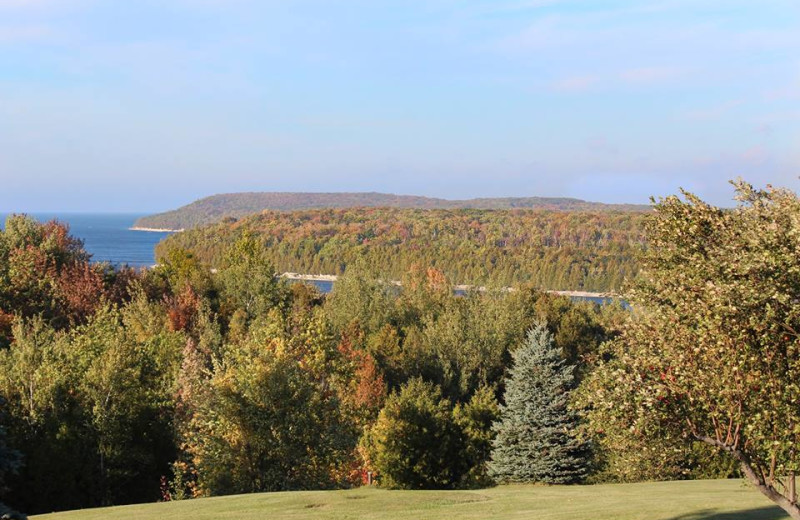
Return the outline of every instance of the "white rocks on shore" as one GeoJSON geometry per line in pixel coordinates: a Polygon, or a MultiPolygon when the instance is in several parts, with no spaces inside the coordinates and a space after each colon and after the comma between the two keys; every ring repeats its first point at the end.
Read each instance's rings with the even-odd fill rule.
{"type": "MultiPolygon", "coordinates": [[[[543,290],[547,293],[571,297],[584,298],[614,298],[618,296],[613,293],[605,293],[581,291],[549,290],[543,290]]],[[[319,274],[315,275],[287,272],[280,275],[281,277],[292,280],[313,281],[336,282],[339,276],[335,275],[331,275],[319,274]]],[[[479,291],[487,291],[487,287],[479,286],[479,287],[468,285],[456,285],[452,287],[458,291],[466,291],[476,289],[479,291]]],[[[511,287],[501,289],[505,291],[514,291],[515,289],[511,287]]],[[[395,285],[401,285],[400,281],[389,281],[395,285]]]]}

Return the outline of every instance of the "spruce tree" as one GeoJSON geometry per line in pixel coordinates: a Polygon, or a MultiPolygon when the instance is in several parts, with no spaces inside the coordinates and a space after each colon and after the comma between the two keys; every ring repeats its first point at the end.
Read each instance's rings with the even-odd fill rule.
{"type": "Polygon", "coordinates": [[[523,345],[513,353],[513,366],[506,382],[505,403],[501,408],[500,420],[492,425],[495,436],[489,469],[490,475],[499,482],[536,482],[563,484],[580,482],[586,477],[588,470],[589,445],[575,436],[578,416],[568,408],[569,395],[574,385],[574,367],[564,362],[560,349],[554,345],[553,338],[543,323],[539,323],[529,332],[523,345]]]}

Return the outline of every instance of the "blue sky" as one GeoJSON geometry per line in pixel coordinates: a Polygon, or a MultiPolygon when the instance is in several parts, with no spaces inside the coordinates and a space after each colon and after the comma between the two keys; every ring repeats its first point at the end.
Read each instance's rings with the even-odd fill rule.
{"type": "Polygon", "coordinates": [[[739,176],[756,183],[800,188],[800,4],[795,0],[656,0],[652,1],[442,0],[0,0],[0,211],[153,211],[171,208],[208,194],[239,191],[380,191],[459,198],[479,196],[569,196],[609,202],[646,202],[650,195],[667,195],[683,186],[716,203],[728,204],[732,195],[726,180],[739,176]]]}

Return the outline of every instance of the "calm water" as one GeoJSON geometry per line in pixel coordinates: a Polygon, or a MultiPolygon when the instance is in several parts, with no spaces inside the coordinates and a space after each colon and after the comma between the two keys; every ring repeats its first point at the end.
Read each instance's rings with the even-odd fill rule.
{"type": "MultiPolygon", "coordinates": [[[[69,225],[71,234],[84,241],[85,249],[92,254],[92,261],[107,262],[117,265],[125,264],[138,267],[155,265],[154,250],[155,245],[170,233],[132,231],[128,229],[141,214],[89,214],[67,213],[38,213],[30,215],[43,222],[56,219],[69,225]]],[[[6,214],[0,214],[0,228],[4,227],[6,214]]]]}

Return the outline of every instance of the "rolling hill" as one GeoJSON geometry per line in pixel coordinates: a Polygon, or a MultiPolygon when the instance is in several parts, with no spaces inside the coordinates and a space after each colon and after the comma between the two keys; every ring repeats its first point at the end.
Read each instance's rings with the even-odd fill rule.
{"type": "Polygon", "coordinates": [[[530,197],[480,198],[465,200],[451,200],[418,196],[399,195],[369,192],[359,193],[301,193],[279,192],[250,192],[212,195],[174,210],[143,217],[136,221],[134,228],[183,230],[214,223],[227,218],[237,218],[267,210],[289,211],[298,210],[367,207],[410,208],[419,209],[544,209],[558,211],[645,211],[649,209],[647,205],[606,204],[571,198],[530,197]]]}

